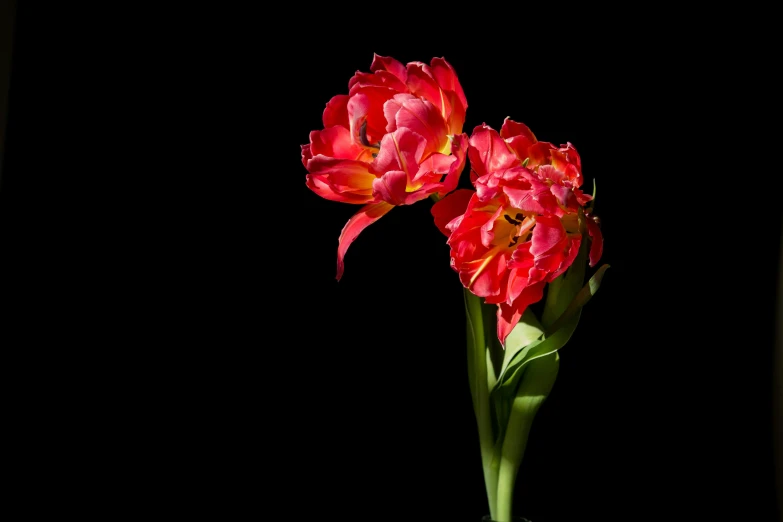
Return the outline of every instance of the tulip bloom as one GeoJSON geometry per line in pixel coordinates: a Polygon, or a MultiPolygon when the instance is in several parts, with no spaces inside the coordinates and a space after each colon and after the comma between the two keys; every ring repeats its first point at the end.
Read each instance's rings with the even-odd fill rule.
{"type": "Polygon", "coordinates": [[[452,66],[441,58],[433,58],[430,65],[413,61],[406,66],[392,58],[375,55],[369,73],[357,72],[348,83],[349,94],[334,96],[327,104],[323,116],[323,130],[311,131],[309,143],[301,146],[302,161],[308,172],[306,183],[313,192],[329,200],[364,205],[346,224],[339,238],[337,265],[337,280],[343,275],[345,252],[362,230],[379,219],[395,206],[412,204],[433,194],[444,196],[455,189],[465,164],[468,142],[467,135],[461,134],[467,106],[466,98],[452,66]]]}
{"type": "Polygon", "coordinates": [[[602,235],[596,221],[584,207],[593,198],[579,190],[582,183],[581,161],[576,149],[569,143],[558,148],[547,142],[539,142],[526,126],[506,118],[499,134],[485,124],[475,128],[470,138],[469,154],[472,180],[477,191],[459,190],[436,203],[432,211],[437,226],[448,236],[452,268],[458,272],[463,285],[488,304],[497,304],[497,335],[503,344],[525,309],[542,298],[545,284],[553,281],[573,263],[586,230],[592,241],[589,256],[590,266],[594,266],[602,253],[602,235]]]}

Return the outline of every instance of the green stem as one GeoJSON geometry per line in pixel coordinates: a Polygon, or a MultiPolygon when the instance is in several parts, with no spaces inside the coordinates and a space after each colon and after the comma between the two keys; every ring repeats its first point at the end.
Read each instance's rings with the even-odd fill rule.
{"type": "Polygon", "coordinates": [[[526,447],[533,420],[539,408],[551,390],[557,375],[559,364],[559,355],[555,353],[531,362],[521,380],[519,389],[513,403],[511,412],[502,446],[497,489],[497,509],[493,519],[499,522],[511,522],[513,497],[515,482],[526,447]]]}
{"type": "Polygon", "coordinates": [[[478,428],[483,471],[491,518],[495,520],[497,491],[497,470],[493,471],[493,440],[489,396],[487,360],[487,347],[480,298],[471,293],[468,289],[464,289],[467,324],[468,346],[468,370],[470,387],[478,428]]]}

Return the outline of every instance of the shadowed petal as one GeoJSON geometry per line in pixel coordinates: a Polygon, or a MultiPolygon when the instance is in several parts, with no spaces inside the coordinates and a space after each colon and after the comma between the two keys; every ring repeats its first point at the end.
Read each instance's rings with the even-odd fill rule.
{"type": "Polygon", "coordinates": [[[468,189],[460,189],[453,192],[442,199],[435,203],[431,209],[431,213],[434,218],[435,224],[442,233],[448,237],[452,232],[446,228],[449,223],[456,218],[464,214],[471,198],[475,192],[468,189]]]}
{"type": "Polygon", "coordinates": [[[602,253],[603,242],[602,233],[599,226],[595,221],[593,216],[587,216],[586,219],[587,231],[592,241],[589,256],[589,264],[591,267],[595,265],[601,257],[602,253]]]}
{"type": "Polygon", "coordinates": [[[349,220],[344,227],[340,235],[339,240],[337,263],[337,271],[336,280],[340,280],[344,271],[344,258],[349,246],[365,228],[379,219],[394,207],[386,202],[370,203],[365,206],[353,216],[349,220]]]}

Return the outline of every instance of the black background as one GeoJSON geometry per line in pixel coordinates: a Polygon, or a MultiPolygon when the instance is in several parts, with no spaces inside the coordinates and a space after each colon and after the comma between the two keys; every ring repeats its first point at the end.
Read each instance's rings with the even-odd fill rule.
{"type": "MultiPolygon", "coordinates": [[[[216,11],[18,13],[11,77],[7,141],[0,195],[7,325],[26,333],[25,341],[4,341],[25,356],[37,340],[56,339],[23,367],[38,379],[44,367],[64,381],[56,393],[32,391],[51,435],[42,437],[57,475],[88,471],[112,511],[127,512],[165,501],[166,513],[250,511],[255,518],[308,519],[478,521],[487,511],[476,431],[466,377],[464,317],[460,283],[448,263],[448,247],[430,218],[430,200],[394,210],[362,233],[348,251],[344,278],[334,281],[337,236],[357,207],[323,200],[307,189],[299,152],[332,96],[345,92],[355,70],[368,71],[374,52],[408,62],[443,56],[454,66],[468,98],[466,133],[483,122],[499,130],[505,116],[526,123],[541,140],[573,144],[581,154],[587,189],[597,182],[596,212],[602,219],[608,273],[561,357],[559,379],[535,422],[517,485],[515,511],[537,522],[576,520],[778,520],[773,461],[773,355],[781,224],[773,136],[754,117],[768,110],[763,41],[750,40],[742,54],[717,35],[694,37],[686,21],[645,29],[633,24],[577,26],[575,14],[543,13],[517,28],[472,24],[471,13],[451,11],[435,31],[427,23],[350,18],[326,23],[328,10],[281,19],[266,12],[234,12],[216,11]],[[68,457],[72,437],[82,459],[68,457]],[[62,15],[75,24],[64,31],[62,15]]],[[[530,13],[507,11],[506,21],[530,13]]],[[[75,507],[87,496],[68,497],[75,507]]]]}

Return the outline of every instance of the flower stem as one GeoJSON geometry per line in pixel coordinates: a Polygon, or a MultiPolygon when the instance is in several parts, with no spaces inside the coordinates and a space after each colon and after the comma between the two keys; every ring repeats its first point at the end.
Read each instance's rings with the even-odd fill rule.
{"type": "Polygon", "coordinates": [[[555,353],[531,362],[523,375],[517,394],[514,400],[502,447],[497,489],[497,509],[493,519],[499,522],[511,522],[513,497],[515,482],[526,447],[533,420],[539,408],[551,390],[557,375],[559,364],[559,355],[555,353]]]}
{"type": "Polygon", "coordinates": [[[468,289],[464,289],[465,304],[466,308],[468,348],[468,368],[469,382],[478,429],[483,471],[491,518],[495,520],[497,489],[497,470],[492,467],[494,441],[490,408],[487,360],[487,346],[480,298],[471,293],[468,289]]]}

